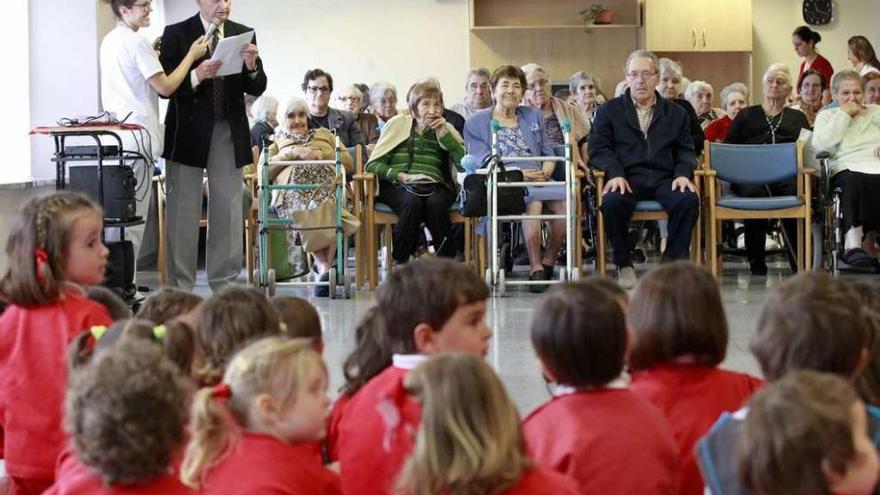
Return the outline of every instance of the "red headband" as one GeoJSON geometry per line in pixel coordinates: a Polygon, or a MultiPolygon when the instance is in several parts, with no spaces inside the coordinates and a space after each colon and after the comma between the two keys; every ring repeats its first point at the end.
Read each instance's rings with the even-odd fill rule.
{"type": "Polygon", "coordinates": [[[45,278],[42,272],[42,266],[47,263],[48,263],[49,259],[48,254],[45,249],[41,248],[36,248],[34,251],[35,267],[35,275],[37,282],[41,285],[45,283],[45,278]]]}

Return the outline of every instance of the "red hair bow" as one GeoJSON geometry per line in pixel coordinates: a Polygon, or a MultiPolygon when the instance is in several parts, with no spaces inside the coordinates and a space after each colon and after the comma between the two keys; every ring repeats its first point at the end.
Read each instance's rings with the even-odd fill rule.
{"type": "Polygon", "coordinates": [[[38,283],[42,284],[45,282],[45,278],[42,272],[42,266],[47,263],[48,263],[49,259],[48,254],[45,249],[41,248],[37,248],[34,250],[35,268],[35,276],[38,283]]]}
{"type": "Polygon", "coordinates": [[[212,397],[216,398],[227,399],[231,397],[232,393],[231,389],[228,384],[224,383],[220,383],[212,387],[211,391],[212,397]]]}

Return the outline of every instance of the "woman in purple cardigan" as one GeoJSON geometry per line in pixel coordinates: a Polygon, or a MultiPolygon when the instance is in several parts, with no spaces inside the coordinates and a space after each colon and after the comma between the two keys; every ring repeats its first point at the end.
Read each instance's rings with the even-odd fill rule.
{"type": "MultiPolygon", "coordinates": [[[[480,163],[491,153],[492,131],[492,121],[496,120],[500,125],[498,138],[501,156],[554,156],[553,148],[545,137],[544,117],[539,109],[520,106],[526,86],[526,77],[518,67],[503,65],[495,70],[490,80],[496,105],[491,108],[474,113],[466,121],[464,132],[465,143],[470,154],[480,163]]],[[[550,238],[542,257],[541,242],[541,225],[539,220],[523,220],[522,224],[530,265],[530,280],[552,280],[556,259],[565,240],[565,220],[552,220],[550,238]]],[[[561,183],[559,187],[532,187],[526,197],[526,214],[540,214],[545,206],[555,214],[565,214],[564,187],[561,183]]],[[[555,161],[539,162],[517,162],[527,181],[541,182],[550,180],[555,166],[555,161]]],[[[539,292],[545,291],[548,285],[529,285],[530,291],[539,292]]]]}

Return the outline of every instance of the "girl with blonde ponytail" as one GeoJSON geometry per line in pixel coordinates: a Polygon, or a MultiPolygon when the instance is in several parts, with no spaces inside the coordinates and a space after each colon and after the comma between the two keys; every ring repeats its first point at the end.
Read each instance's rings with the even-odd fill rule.
{"type": "Polygon", "coordinates": [[[268,493],[282,494],[341,494],[337,476],[323,466],[313,444],[324,437],[330,402],[327,393],[327,370],[320,356],[313,348],[310,340],[269,337],[257,341],[235,354],[229,362],[221,383],[196,393],[192,405],[190,429],[191,435],[181,468],[181,481],[204,494],[268,493]]]}
{"type": "Polygon", "coordinates": [[[397,493],[404,495],[522,495],[541,494],[572,495],[578,494],[574,481],[560,474],[536,466],[527,454],[517,410],[494,371],[479,357],[461,353],[452,353],[431,358],[408,375],[405,380],[406,389],[419,399],[422,407],[421,424],[417,433],[415,448],[405,463],[397,482],[397,493]]]}

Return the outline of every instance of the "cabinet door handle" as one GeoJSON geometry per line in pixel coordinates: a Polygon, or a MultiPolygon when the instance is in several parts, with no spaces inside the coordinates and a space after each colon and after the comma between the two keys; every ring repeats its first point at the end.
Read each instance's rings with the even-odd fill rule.
{"type": "Polygon", "coordinates": [[[695,48],[697,47],[697,32],[696,28],[692,28],[692,47],[695,48]]]}
{"type": "Polygon", "coordinates": [[[705,48],[706,48],[707,44],[707,39],[706,30],[707,29],[703,28],[702,33],[702,47],[705,48]]]}

